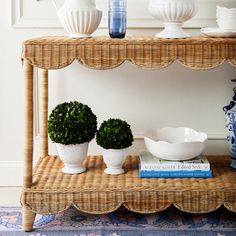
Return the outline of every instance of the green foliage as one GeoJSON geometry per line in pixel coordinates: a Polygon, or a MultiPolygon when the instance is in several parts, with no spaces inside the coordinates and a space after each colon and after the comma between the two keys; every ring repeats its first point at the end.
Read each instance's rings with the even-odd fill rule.
{"type": "Polygon", "coordinates": [[[132,130],[131,132],[130,126],[127,122],[119,119],[110,119],[108,120],[103,122],[100,127],[97,133],[96,140],[97,144],[106,149],[121,149],[126,148],[132,145],[133,139],[132,130]]]}
{"type": "Polygon", "coordinates": [[[73,144],[80,144],[91,141],[94,137],[96,133],[97,129],[97,119],[96,115],[92,112],[91,108],[81,103],[74,101],[75,102],[64,103],[57,105],[50,115],[48,122],[48,130],[49,136],[53,142],[64,144],[66,145],[73,144]]]}

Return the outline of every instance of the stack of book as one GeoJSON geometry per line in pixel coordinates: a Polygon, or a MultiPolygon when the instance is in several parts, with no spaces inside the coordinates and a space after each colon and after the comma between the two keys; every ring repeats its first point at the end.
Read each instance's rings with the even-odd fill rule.
{"type": "Polygon", "coordinates": [[[185,161],[170,161],[164,160],[154,156],[148,151],[140,151],[139,174],[140,178],[212,178],[212,172],[210,168],[210,163],[204,155],[201,155],[191,160],[185,161]]]}

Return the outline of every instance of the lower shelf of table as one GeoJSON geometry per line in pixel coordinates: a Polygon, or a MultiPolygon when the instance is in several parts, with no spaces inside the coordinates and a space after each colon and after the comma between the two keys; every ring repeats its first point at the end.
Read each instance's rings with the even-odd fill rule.
{"type": "Polygon", "coordinates": [[[186,212],[197,213],[211,212],[223,205],[230,210],[236,212],[236,171],[229,168],[230,158],[223,156],[212,156],[208,157],[213,171],[213,178],[205,179],[188,178],[182,179],[177,178],[175,179],[140,179],[138,176],[138,156],[128,156],[124,165],[126,173],[118,176],[105,175],[103,171],[105,167],[101,156],[91,156],[86,159],[84,164],[88,171],[81,174],[73,175],[63,174],[61,171],[63,164],[57,156],[49,156],[40,159],[34,170],[33,179],[33,187],[22,190],[21,203],[29,209],[40,214],[57,213],[64,210],[73,205],[81,211],[96,214],[101,214],[114,211],[122,205],[135,212],[144,213],[150,213],[162,211],[172,205],[186,212]]]}

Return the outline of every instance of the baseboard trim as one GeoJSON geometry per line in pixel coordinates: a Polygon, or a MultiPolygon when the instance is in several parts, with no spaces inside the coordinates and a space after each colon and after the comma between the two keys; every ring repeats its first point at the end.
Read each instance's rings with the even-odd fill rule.
{"type": "Polygon", "coordinates": [[[9,186],[13,187],[22,186],[23,176],[23,162],[17,161],[1,161],[0,164],[0,174],[1,172],[0,185],[2,187],[9,187],[9,186]]]}
{"type": "MultiPolygon", "coordinates": [[[[1,175],[0,182],[0,187],[18,187],[22,186],[23,178],[23,161],[0,161],[0,171],[1,175]]],[[[34,166],[37,163],[33,163],[34,166]]]]}
{"type": "Polygon", "coordinates": [[[1,191],[0,198],[0,207],[20,207],[20,197],[22,189],[21,187],[0,187],[0,193],[1,191]]]}

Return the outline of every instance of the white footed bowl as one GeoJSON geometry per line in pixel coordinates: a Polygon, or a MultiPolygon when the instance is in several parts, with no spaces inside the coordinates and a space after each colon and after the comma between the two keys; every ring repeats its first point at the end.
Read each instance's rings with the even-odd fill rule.
{"type": "Polygon", "coordinates": [[[58,15],[63,26],[68,33],[70,38],[80,38],[91,37],[91,35],[98,27],[101,21],[102,15],[102,11],[94,9],[95,10],[91,10],[85,11],[87,10],[83,10],[75,11],[77,10],[72,11],[64,10],[65,9],[58,11],[58,15]]]}
{"type": "Polygon", "coordinates": [[[156,18],[160,21],[165,23],[164,24],[165,28],[162,32],[157,34],[156,37],[165,38],[185,38],[190,37],[190,35],[183,31],[182,28],[182,23],[194,17],[197,12],[198,7],[197,6],[197,0],[149,0],[149,12],[156,18]]]}
{"type": "Polygon", "coordinates": [[[169,127],[164,127],[164,128],[148,130],[145,135],[144,139],[147,150],[153,155],[161,159],[177,161],[180,160],[188,160],[193,158],[201,154],[204,150],[207,139],[206,133],[196,131],[190,128],[182,127],[175,128],[169,127]]]}

